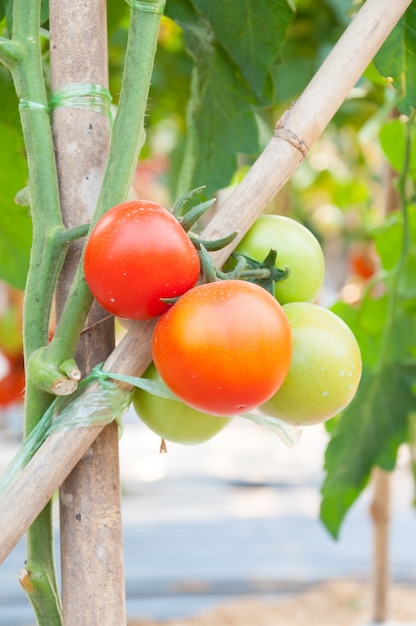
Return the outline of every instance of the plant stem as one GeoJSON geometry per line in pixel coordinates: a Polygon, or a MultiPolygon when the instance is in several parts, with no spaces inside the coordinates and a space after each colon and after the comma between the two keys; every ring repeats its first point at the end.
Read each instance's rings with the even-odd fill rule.
{"type": "Polygon", "coordinates": [[[389,295],[387,315],[383,335],[383,340],[380,351],[379,362],[380,370],[383,365],[390,350],[390,344],[397,317],[397,302],[399,295],[400,284],[407,260],[409,252],[411,239],[408,211],[407,184],[409,176],[410,167],[411,135],[411,127],[412,121],[410,120],[407,126],[407,131],[403,166],[398,183],[398,187],[403,223],[402,229],[403,233],[400,255],[399,259],[392,275],[391,285],[389,291],[389,295]]]}
{"type": "MultiPolygon", "coordinates": [[[[156,49],[160,20],[160,13],[143,11],[133,5],[131,16],[121,92],[117,114],[114,122],[108,162],[101,191],[91,225],[91,228],[108,209],[124,200],[128,193],[141,148],[144,142],[144,121],[156,49]]],[[[63,311],[48,351],[48,360],[56,364],[63,358],[69,358],[74,355],[76,347],[75,337],[79,337],[93,299],[84,279],[83,264],[81,259],[67,303],[63,311]]],[[[149,5],[156,4],[150,1],[149,5]]]]}
{"type": "MultiPolygon", "coordinates": [[[[33,352],[47,343],[50,312],[55,285],[64,258],[65,247],[57,243],[56,233],[63,229],[59,206],[59,197],[53,146],[45,86],[43,77],[39,33],[40,0],[30,2],[14,0],[14,24],[12,41],[19,46],[18,60],[10,65],[17,94],[20,100],[21,120],[28,162],[30,199],[33,224],[33,240],[29,270],[25,292],[23,334],[26,369],[29,359],[33,352]]],[[[38,623],[56,625],[60,623],[60,612],[54,563],[52,524],[52,508],[50,502],[28,530],[26,575],[22,578],[22,586],[26,590],[35,612],[38,623]]],[[[26,386],[25,417],[24,431],[26,436],[34,427],[51,401],[51,396],[39,390],[28,374],[26,386]]]]}

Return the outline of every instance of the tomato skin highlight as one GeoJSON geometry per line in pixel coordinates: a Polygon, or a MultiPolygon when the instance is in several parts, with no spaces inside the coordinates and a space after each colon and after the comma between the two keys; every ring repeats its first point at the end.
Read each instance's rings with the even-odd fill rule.
{"type": "Polygon", "coordinates": [[[288,278],[275,283],[275,297],[282,305],[291,302],[311,302],[315,300],[322,286],[325,272],[325,262],[322,248],[313,233],[302,224],[291,218],[285,216],[270,214],[259,216],[252,226],[235,249],[235,253],[244,254],[258,261],[263,261],[271,249],[275,249],[277,253],[275,266],[282,269],[288,266],[290,271],[288,278]]]}
{"type": "MultiPolygon", "coordinates": [[[[186,405],[180,401],[159,397],[137,387],[133,396],[133,405],[138,416],[150,429],[165,440],[186,445],[195,445],[203,443],[214,437],[229,424],[231,418],[202,413],[186,405]]],[[[160,376],[152,363],[143,376],[151,380],[160,381],[160,376]]]]}
{"type": "Polygon", "coordinates": [[[156,203],[144,200],[134,200],[117,205],[108,211],[97,223],[92,231],[85,247],[84,266],[85,278],[90,289],[96,299],[106,311],[122,318],[137,320],[159,316],[170,307],[165,303],[161,302],[160,298],[171,298],[181,295],[196,284],[200,271],[200,263],[196,249],[180,224],[168,210],[156,203]]]}
{"type": "Polygon", "coordinates": [[[312,303],[291,303],[283,306],[291,326],[293,345],[291,366],[283,384],[276,394],[258,409],[263,413],[289,423],[305,426],[323,422],[335,416],[350,403],[356,392],[361,377],[362,365],[359,346],[352,332],[342,319],[329,310],[312,303]]]}
{"type": "Polygon", "coordinates": [[[265,289],[249,282],[238,280],[225,280],[197,286],[187,292],[157,322],[152,341],[153,360],[160,375],[166,384],[183,402],[200,411],[216,415],[231,416],[250,411],[274,394],[282,383],[289,369],[291,354],[291,333],[288,320],[281,306],[265,289]]]}

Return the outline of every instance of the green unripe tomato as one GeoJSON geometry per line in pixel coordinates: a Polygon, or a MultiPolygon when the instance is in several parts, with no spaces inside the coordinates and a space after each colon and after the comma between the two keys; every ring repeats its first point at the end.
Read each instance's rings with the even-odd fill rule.
{"type": "MultiPolygon", "coordinates": [[[[149,393],[137,387],[133,396],[133,406],[140,419],[154,432],[162,438],[171,442],[190,445],[200,444],[212,438],[228,425],[232,418],[216,416],[200,412],[179,401],[164,398],[149,393]]],[[[156,381],[162,381],[155,367],[152,363],[146,371],[144,377],[156,381]]]]}
{"type": "Polygon", "coordinates": [[[325,269],[324,255],[320,244],[311,231],[302,224],[286,216],[266,214],[259,217],[235,249],[235,253],[245,254],[258,261],[263,261],[271,249],[275,249],[277,253],[275,266],[282,269],[288,266],[290,271],[288,278],[275,283],[275,297],[282,304],[293,302],[311,302],[315,300],[323,284],[325,269]]]}
{"type": "Polygon", "coordinates": [[[292,333],[292,360],[287,377],[277,393],[258,408],[261,412],[289,423],[303,426],[323,422],[336,415],[349,404],[356,392],[361,376],[362,366],[359,346],[352,332],[342,319],[327,309],[311,303],[291,303],[282,306],[289,320],[292,333]]]}

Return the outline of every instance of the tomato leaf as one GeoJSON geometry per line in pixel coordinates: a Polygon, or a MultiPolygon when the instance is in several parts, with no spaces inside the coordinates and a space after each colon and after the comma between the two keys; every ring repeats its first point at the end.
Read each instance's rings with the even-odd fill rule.
{"type": "Polygon", "coordinates": [[[393,169],[397,172],[401,172],[405,166],[405,147],[407,139],[407,132],[410,132],[410,151],[408,167],[409,173],[412,178],[416,178],[416,134],[414,126],[410,126],[401,118],[387,120],[382,126],[379,133],[380,144],[386,157],[393,169]]]}
{"type": "Polygon", "coordinates": [[[410,385],[414,379],[406,371],[389,362],[381,371],[364,375],[355,399],[344,412],[327,447],[325,458],[326,477],[322,487],[321,518],[329,532],[336,538],[345,515],[367,484],[373,466],[378,465],[387,471],[394,470],[398,446],[406,439],[408,414],[414,407],[415,399],[410,385]]]}
{"type": "Polygon", "coordinates": [[[393,30],[377,54],[374,59],[374,64],[382,76],[392,81],[392,84],[398,94],[398,107],[403,113],[408,113],[415,108],[416,98],[416,4],[413,2],[393,30]]]}
{"type": "Polygon", "coordinates": [[[294,14],[287,0],[247,0],[241,3],[219,0],[192,0],[197,11],[209,21],[219,43],[236,65],[257,96],[261,96],[267,76],[271,70],[294,14]]]}
{"type": "Polygon", "coordinates": [[[166,14],[177,22],[183,30],[186,49],[193,60],[190,98],[187,113],[188,136],[177,195],[191,188],[206,185],[207,198],[229,183],[236,169],[238,154],[256,154],[259,148],[258,125],[253,105],[260,103],[260,95],[268,73],[276,57],[287,27],[293,15],[287,1],[274,2],[263,0],[260,3],[264,10],[253,9],[251,1],[238,8],[233,0],[227,0],[205,3],[200,0],[172,0],[167,4],[166,14]],[[278,22],[279,27],[274,33],[274,41],[270,36],[272,23],[274,28],[278,22]],[[262,56],[254,58],[254,54],[262,56]]]}

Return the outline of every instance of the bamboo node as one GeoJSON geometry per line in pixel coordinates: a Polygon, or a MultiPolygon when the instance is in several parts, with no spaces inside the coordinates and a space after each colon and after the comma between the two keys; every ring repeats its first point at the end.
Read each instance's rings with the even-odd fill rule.
{"type": "Polygon", "coordinates": [[[293,101],[289,108],[283,114],[277,122],[273,133],[276,138],[281,139],[289,143],[299,151],[300,151],[304,159],[306,157],[309,150],[308,145],[301,139],[298,136],[295,132],[286,127],[286,123],[288,119],[291,110],[295,103],[293,101]]]}
{"type": "Polygon", "coordinates": [[[274,136],[279,139],[286,141],[289,143],[299,151],[300,151],[304,159],[306,157],[309,149],[306,143],[301,139],[291,130],[286,128],[278,122],[275,128],[274,132],[274,136]]]}

